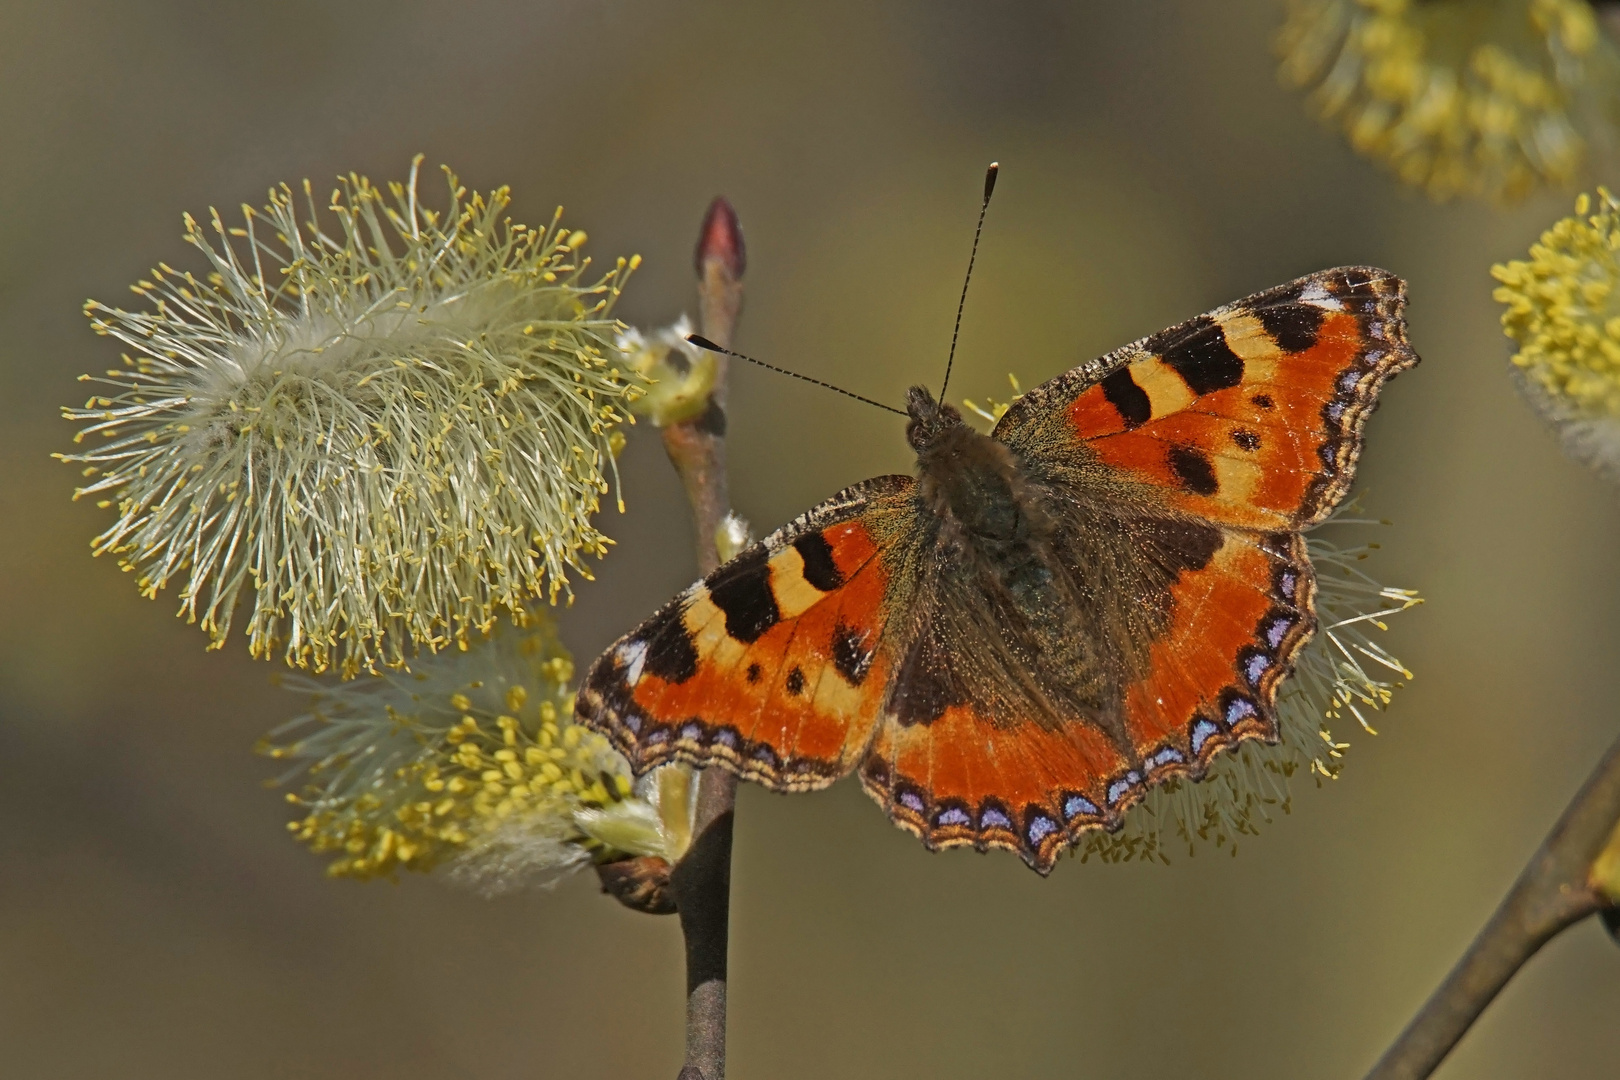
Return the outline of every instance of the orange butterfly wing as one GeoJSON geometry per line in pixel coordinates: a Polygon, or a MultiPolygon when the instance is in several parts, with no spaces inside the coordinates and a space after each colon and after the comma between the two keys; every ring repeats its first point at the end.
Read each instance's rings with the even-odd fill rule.
{"type": "Polygon", "coordinates": [[[1272,704],[1293,652],[1308,638],[1312,624],[1310,602],[1313,586],[1302,537],[1249,536],[1235,531],[1210,530],[1214,546],[1203,562],[1181,568],[1170,590],[1174,605],[1167,631],[1150,642],[1145,677],[1125,687],[1121,709],[1127,750],[1094,724],[1075,720],[1055,726],[1030,719],[999,721],[973,701],[954,703],[928,724],[904,723],[891,704],[859,769],[864,787],[897,823],[934,848],[965,846],[1012,849],[1041,874],[1049,872],[1059,854],[1090,828],[1118,829],[1124,812],[1154,784],[1176,776],[1201,777],[1216,754],[1246,738],[1275,738],[1272,704]]]}
{"type": "MultiPolygon", "coordinates": [[[[1123,745],[1085,721],[1055,725],[993,719],[979,702],[953,702],[928,724],[906,723],[890,708],[860,769],[864,785],[895,821],[933,847],[1009,847],[1042,873],[1087,828],[1117,828],[1123,812],[1154,784],[1174,776],[1201,777],[1216,753],[1247,738],[1276,739],[1276,689],[1314,629],[1314,579],[1299,530],[1321,521],[1348,491],[1366,419],[1385,380],[1418,360],[1404,340],[1404,284],[1382,270],[1345,268],[1322,272],[1233,303],[1074,369],[1018,398],[993,431],[1034,474],[1081,443],[1087,462],[1123,482],[1149,488],[1168,511],[1184,518],[1192,554],[1175,567],[1168,624],[1150,640],[1141,674],[1122,689],[1123,745]]],[[[1162,563],[1166,553],[1138,541],[1138,557],[1162,563]]]]}
{"type": "Polygon", "coordinates": [[[1089,725],[997,724],[969,701],[955,705],[927,727],[903,725],[888,715],[861,770],[866,788],[901,825],[931,845],[1013,848],[1043,874],[1084,829],[1117,827],[1122,813],[1154,783],[1179,775],[1200,778],[1216,753],[1247,738],[1276,739],[1276,690],[1314,630],[1314,578],[1299,531],[1324,519],[1349,490],[1365,421],[1385,380],[1419,360],[1405,342],[1403,281],[1379,269],[1342,268],[1321,272],[1231,304],[1074,369],[1016,400],[992,433],[1031,466],[1078,441],[1118,478],[1152,488],[1169,508],[1202,526],[1206,550],[1176,570],[1169,624],[1149,645],[1144,673],[1123,689],[1122,717],[1130,751],[1124,754],[1089,725]]]}
{"type": "Polygon", "coordinates": [[[889,571],[878,546],[909,519],[912,477],[887,475],[848,488],[756,544],[684,592],[606,651],[585,677],[575,706],[578,717],[605,732],[639,773],[676,759],[702,766],[718,763],[776,790],[793,791],[823,788],[851,770],[871,739],[889,680],[889,658],[880,645],[885,629],[889,571]]]}
{"type": "Polygon", "coordinates": [[[1230,304],[1073,369],[1016,400],[992,433],[1019,453],[1036,453],[1043,427],[1058,423],[1094,451],[1102,463],[1167,492],[1175,508],[1221,524],[1256,530],[1297,530],[1320,522],[1349,490],[1364,425],[1383,382],[1419,359],[1406,343],[1404,326],[1405,286],[1399,278],[1376,268],[1352,267],[1323,271],[1230,304]]]}

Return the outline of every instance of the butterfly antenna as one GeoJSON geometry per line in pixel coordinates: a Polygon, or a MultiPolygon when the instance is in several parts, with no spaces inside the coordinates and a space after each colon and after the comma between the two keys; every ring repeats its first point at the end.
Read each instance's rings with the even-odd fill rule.
{"type": "Polygon", "coordinates": [[[904,411],[859,395],[830,383],[770,364],[721,346],[697,334],[688,334],[686,340],[700,348],[744,360],[773,371],[821,386],[857,400],[900,415],[909,415],[904,411]]]}
{"type": "Polygon", "coordinates": [[[939,395],[939,401],[943,402],[951,371],[968,288],[976,256],[977,249],[985,217],[998,174],[999,163],[993,161],[989,166],[986,173],[983,198],[974,237],[967,271],[959,300],[945,374],[939,395]]]}

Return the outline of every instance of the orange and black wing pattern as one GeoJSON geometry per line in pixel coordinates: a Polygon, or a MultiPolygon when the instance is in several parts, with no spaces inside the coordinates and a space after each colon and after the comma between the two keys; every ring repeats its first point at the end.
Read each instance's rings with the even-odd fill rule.
{"type": "MultiPolygon", "coordinates": [[[[1162,626],[1105,654],[1114,658],[1138,652],[1135,664],[1118,663],[1118,670],[1134,673],[1098,714],[1074,715],[1054,724],[1032,712],[1010,715],[971,695],[945,695],[944,706],[922,720],[900,703],[911,688],[899,681],[859,771],[864,787],[895,821],[933,849],[967,846],[1013,850],[1042,875],[1087,830],[1120,828],[1124,813],[1154,785],[1176,777],[1201,778],[1217,753],[1249,738],[1275,739],[1274,701],[1295,650],[1310,636],[1314,585],[1301,536],[1257,535],[1188,523],[1166,537],[1162,521],[1138,538],[1148,557],[1166,559],[1162,626]]],[[[1137,594],[1135,600],[1160,606],[1160,600],[1137,594]]]]}
{"type": "Polygon", "coordinates": [[[1362,444],[1362,430],[1385,380],[1419,362],[1404,335],[1405,282],[1384,270],[1346,266],[1313,274],[1214,310],[1074,369],[1015,400],[992,434],[1021,454],[1039,456],[1054,427],[1083,442],[1101,464],[1164,491],[1176,509],[1214,522],[1258,531],[1297,530],[1321,522],[1347,493],[1362,444]]]}
{"type": "Polygon", "coordinates": [[[579,719],[605,732],[638,773],[675,759],[699,766],[719,764],[776,790],[796,791],[823,788],[852,769],[872,738],[890,675],[887,654],[880,646],[885,630],[890,569],[880,550],[887,539],[906,529],[912,515],[912,477],[886,475],[846,489],[754,545],[687,590],[607,650],[586,675],[575,703],[579,719]]]}
{"type": "MultiPolygon", "coordinates": [[[[860,770],[865,786],[897,822],[932,846],[1009,847],[1042,873],[1087,828],[1118,828],[1122,813],[1154,784],[1176,776],[1201,777],[1216,753],[1251,737],[1274,742],[1276,690],[1315,629],[1314,578],[1300,530],[1322,521],[1349,490],[1365,421],[1385,380],[1419,360],[1404,338],[1404,282],[1370,267],[1324,271],[1218,309],[1073,370],[1019,398],[993,431],[1038,475],[1044,462],[1079,457],[1082,473],[1104,476],[1108,490],[1142,495],[1165,515],[1141,520],[1124,515],[1101,527],[1127,539],[1113,550],[1124,602],[1161,606],[1164,618],[1108,651],[1124,675],[1112,724],[1007,722],[970,700],[952,702],[925,726],[906,722],[891,707],[860,770]],[[1163,597],[1149,597],[1140,582],[1164,580],[1163,597]]],[[[1088,498],[1083,482],[1055,481],[1057,500],[1088,498]]],[[[1083,537],[1071,537],[1077,563],[1096,558],[1083,537]]]]}
{"type": "Polygon", "coordinates": [[[1301,531],[1322,521],[1348,492],[1366,420],[1386,379],[1418,361],[1404,339],[1404,283],[1384,271],[1355,267],[1324,271],[1226,306],[1080,366],[1017,399],[992,434],[1004,447],[980,458],[991,469],[1001,459],[1016,476],[1005,504],[1032,522],[996,555],[930,508],[928,489],[951,476],[879,477],[838,494],[720,568],[611,647],[587,673],[576,702],[579,719],[607,733],[639,773],[670,760],[725,767],[777,790],[819,789],[857,768],[867,792],[929,847],[1008,847],[1043,874],[1085,830],[1119,828],[1124,812],[1155,784],[1176,777],[1201,778],[1216,754],[1246,739],[1276,739],[1276,690],[1315,627],[1314,580],[1301,531]]]}

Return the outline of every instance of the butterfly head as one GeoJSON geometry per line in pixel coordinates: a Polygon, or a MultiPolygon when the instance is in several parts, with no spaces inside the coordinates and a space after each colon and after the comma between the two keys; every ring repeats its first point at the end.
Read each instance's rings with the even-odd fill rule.
{"type": "Polygon", "coordinates": [[[920,454],[947,432],[964,425],[959,412],[948,404],[936,401],[925,387],[919,385],[909,388],[907,396],[907,413],[910,418],[906,431],[907,441],[914,450],[920,454]]]}

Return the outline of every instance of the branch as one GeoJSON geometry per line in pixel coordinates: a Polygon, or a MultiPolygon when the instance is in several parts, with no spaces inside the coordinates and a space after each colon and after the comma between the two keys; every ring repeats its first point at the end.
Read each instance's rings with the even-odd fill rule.
{"type": "Polygon", "coordinates": [[[1601,910],[1612,927],[1612,913],[1620,902],[1620,742],[1615,741],[1518,878],[1511,891],[1450,974],[1368,1074],[1368,1080],[1418,1080],[1432,1073],[1505,985],[1541,946],[1566,928],[1601,910]]]}
{"type": "MultiPolygon", "coordinates": [[[[699,779],[693,845],[671,873],[670,885],[679,914],[686,946],[687,976],[686,1060],[678,1080],[724,1080],[730,860],[736,777],[721,768],[704,769],[699,779]]],[[[726,431],[726,356],[717,353],[717,371],[707,410],[694,420],[670,424],[661,430],[666,450],[683,483],[693,511],[699,569],[705,576],[719,566],[716,535],[729,509],[724,438],[726,431]]],[[[707,209],[695,255],[700,294],[702,334],[729,347],[741,305],[745,252],[735,212],[724,198],[717,197],[707,209]]]]}

